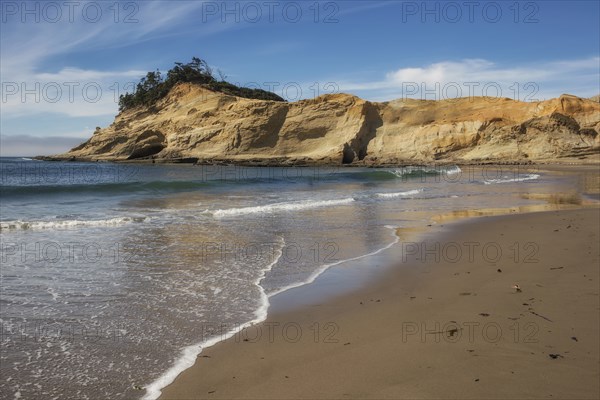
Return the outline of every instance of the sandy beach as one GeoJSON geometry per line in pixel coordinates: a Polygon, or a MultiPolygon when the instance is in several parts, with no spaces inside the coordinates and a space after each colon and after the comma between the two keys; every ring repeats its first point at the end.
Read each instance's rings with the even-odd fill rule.
{"type": "Polygon", "coordinates": [[[330,270],[312,284],[273,296],[268,320],[202,352],[194,365],[163,390],[162,399],[233,398],[330,398],[401,398],[405,399],[512,398],[596,399],[600,395],[599,374],[599,318],[600,210],[596,207],[460,220],[441,226],[437,232],[426,233],[417,241],[401,243],[395,247],[396,266],[377,273],[362,287],[340,295],[326,295],[341,271],[330,270]]]}

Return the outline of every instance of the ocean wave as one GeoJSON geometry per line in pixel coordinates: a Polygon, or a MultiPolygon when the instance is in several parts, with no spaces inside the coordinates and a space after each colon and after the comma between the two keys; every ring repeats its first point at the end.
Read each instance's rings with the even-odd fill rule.
{"type": "Polygon", "coordinates": [[[1,189],[3,196],[38,196],[41,194],[70,194],[92,193],[96,195],[100,195],[105,194],[109,195],[123,193],[148,192],[162,192],[185,191],[201,189],[211,184],[206,181],[152,181],[150,182],[126,182],[104,183],[59,184],[53,185],[2,185],[1,189]]]}
{"type": "Polygon", "coordinates": [[[342,198],[344,199],[324,200],[317,200],[319,201],[309,200],[305,201],[288,203],[275,203],[266,205],[247,207],[224,209],[209,211],[214,217],[218,218],[250,214],[263,213],[269,213],[291,211],[296,211],[315,208],[349,204],[355,201],[353,198],[342,198]]]}
{"type": "Polygon", "coordinates": [[[145,221],[148,217],[116,217],[114,218],[95,220],[67,220],[45,221],[25,221],[21,220],[0,222],[0,231],[25,230],[65,229],[75,228],[90,227],[115,226],[131,223],[141,222],[145,221]]]}
{"type": "Polygon", "coordinates": [[[519,182],[531,180],[535,180],[539,179],[540,175],[536,174],[527,174],[520,177],[514,178],[509,178],[506,176],[502,178],[485,180],[483,183],[487,185],[492,184],[499,184],[506,183],[519,182]]]}
{"type": "Polygon", "coordinates": [[[225,175],[210,179],[170,180],[145,181],[141,180],[127,180],[117,181],[118,177],[113,176],[107,182],[107,177],[63,174],[59,176],[46,176],[39,174],[33,174],[32,176],[8,175],[4,177],[1,187],[3,197],[15,197],[47,195],[80,194],[109,195],[139,193],[167,193],[202,190],[209,187],[266,184],[283,184],[306,183],[311,184],[318,182],[326,183],[344,181],[372,182],[416,178],[428,175],[452,175],[462,172],[458,166],[432,167],[409,166],[396,169],[349,169],[341,172],[337,170],[321,170],[307,171],[300,169],[299,175],[288,176],[282,173],[278,174],[265,172],[255,177],[243,175],[230,177],[225,175]]]}
{"type": "Polygon", "coordinates": [[[397,177],[402,178],[417,177],[431,175],[452,175],[457,174],[463,171],[457,166],[432,167],[418,166],[408,166],[397,169],[389,171],[388,172],[397,177]]]}
{"type": "Polygon", "coordinates": [[[418,194],[424,191],[422,190],[424,189],[413,189],[415,190],[411,190],[402,192],[382,193],[376,193],[377,197],[384,198],[392,198],[409,196],[418,194]]]}
{"type": "Polygon", "coordinates": [[[370,181],[383,181],[396,180],[400,178],[404,179],[417,178],[425,176],[451,175],[463,172],[458,166],[434,166],[430,167],[422,166],[408,166],[394,169],[386,168],[374,168],[366,170],[346,171],[340,173],[324,176],[323,179],[332,179],[343,178],[351,180],[370,181]]]}

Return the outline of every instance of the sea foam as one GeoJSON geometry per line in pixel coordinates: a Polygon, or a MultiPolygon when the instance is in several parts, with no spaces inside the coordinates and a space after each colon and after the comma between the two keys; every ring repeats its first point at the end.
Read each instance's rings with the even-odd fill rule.
{"type": "Polygon", "coordinates": [[[539,179],[540,175],[536,174],[526,174],[524,175],[519,177],[513,178],[509,178],[506,176],[502,178],[494,179],[489,179],[484,181],[484,184],[488,185],[491,184],[498,184],[516,182],[526,181],[531,180],[535,180],[539,179]]]}
{"type": "Polygon", "coordinates": [[[249,207],[222,209],[212,211],[212,215],[217,218],[262,213],[268,213],[292,211],[296,211],[315,208],[349,204],[355,201],[353,198],[342,198],[344,199],[324,200],[317,200],[315,201],[309,200],[297,202],[290,202],[276,203],[265,205],[249,207]]]}
{"type": "Polygon", "coordinates": [[[67,220],[45,221],[26,221],[20,220],[0,222],[0,231],[21,230],[28,230],[63,229],[89,227],[119,226],[125,224],[145,221],[148,217],[114,217],[114,218],[95,220],[67,220]]]}
{"type": "Polygon", "coordinates": [[[273,261],[262,269],[259,276],[253,283],[260,289],[261,304],[254,314],[255,318],[250,321],[239,325],[225,334],[213,337],[207,340],[184,348],[179,358],[172,367],[168,369],[165,373],[146,387],[146,393],[143,400],[154,400],[159,398],[162,393],[162,389],[172,383],[177,377],[181,373],[194,365],[198,355],[206,348],[210,347],[233,336],[244,329],[262,322],[266,320],[269,306],[269,298],[264,289],[260,284],[272,267],[277,264],[283,253],[282,250],[285,244],[284,238],[280,238],[280,246],[273,261]]]}
{"type": "Polygon", "coordinates": [[[424,191],[422,190],[424,189],[413,189],[415,190],[411,190],[402,192],[381,193],[377,193],[377,197],[384,198],[389,198],[404,197],[418,194],[424,191]]]}

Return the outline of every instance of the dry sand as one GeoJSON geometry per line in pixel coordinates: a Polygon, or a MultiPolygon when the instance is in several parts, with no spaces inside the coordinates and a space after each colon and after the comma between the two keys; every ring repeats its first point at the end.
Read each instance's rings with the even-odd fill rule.
{"type": "Polygon", "coordinates": [[[447,224],[442,232],[427,235],[422,241],[396,246],[397,267],[388,269],[362,288],[325,300],[322,295],[328,272],[313,284],[288,291],[272,298],[272,309],[266,322],[203,351],[194,366],[183,373],[163,393],[163,399],[234,398],[273,399],[324,398],[483,399],[518,398],[595,399],[600,398],[599,373],[599,328],[600,208],[584,208],[504,216],[483,217],[447,224]],[[289,304],[302,299],[302,306],[290,310],[289,304]],[[425,257],[419,254],[419,245],[430,250],[425,257]],[[517,282],[522,292],[511,288],[517,282]],[[403,259],[402,248],[410,255],[403,259]],[[502,254],[496,261],[498,249],[502,254]]]}

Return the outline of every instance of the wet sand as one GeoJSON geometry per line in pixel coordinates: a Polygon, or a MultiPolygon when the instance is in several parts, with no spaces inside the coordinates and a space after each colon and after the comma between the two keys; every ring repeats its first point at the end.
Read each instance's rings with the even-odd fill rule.
{"type": "Polygon", "coordinates": [[[595,399],[600,396],[599,373],[599,324],[600,208],[586,208],[501,216],[484,217],[447,223],[441,232],[427,234],[417,242],[404,242],[395,247],[396,266],[376,275],[366,286],[332,298],[324,295],[337,272],[326,273],[313,284],[288,291],[272,298],[272,308],[267,321],[203,351],[194,365],[163,390],[163,399],[232,398],[274,399],[321,398],[402,398],[406,399],[495,398],[516,398],[595,399]],[[290,307],[301,299],[301,307],[290,307]]]}

